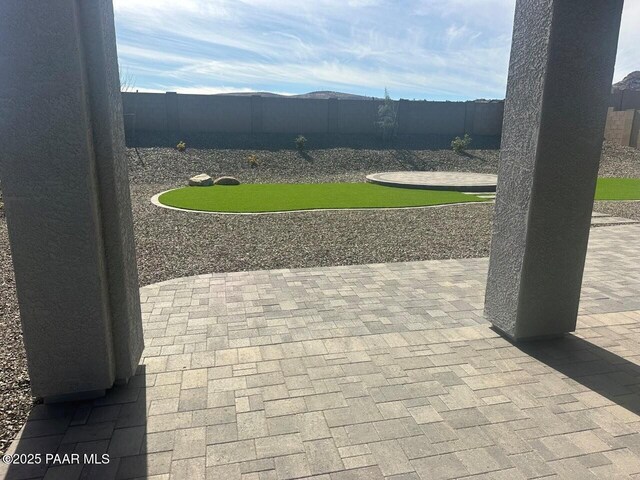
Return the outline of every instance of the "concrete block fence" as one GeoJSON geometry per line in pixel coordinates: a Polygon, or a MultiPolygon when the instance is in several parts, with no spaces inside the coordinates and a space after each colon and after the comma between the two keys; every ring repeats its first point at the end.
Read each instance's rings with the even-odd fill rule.
{"type": "Polygon", "coordinates": [[[609,107],[605,131],[605,139],[621,145],[640,148],[640,110],[633,109],[618,111],[614,111],[613,107],[609,107]]]}
{"type": "Polygon", "coordinates": [[[609,107],[613,107],[613,110],[618,111],[640,109],[640,91],[628,90],[619,90],[612,93],[610,97],[609,107]]]}
{"type": "MultiPolygon", "coordinates": [[[[201,95],[179,94],[174,92],[154,93],[124,92],[123,99],[127,144],[135,145],[141,137],[148,139],[169,138],[171,142],[184,136],[213,134],[253,136],[295,135],[299,134],[323,136],[350,136],[352,144],[354,136],[366,137],[378,134],[376,123],[378,109],[383,100],[310,99],[298,98],[226,95],[201,95]]],[[[446,146],[452,137],[469,133],[480,146],[487,139],[492,146],[501,137],[504,109],[504,102],[500,100],[453,102],[396,100],[398,116],[398,135],[433,138],[430,143],[446,146]]],[[[605,138],[623,145],[639,146],[640,114],[640,91],[618,91],[611,94],[605,138]]]]}
{"type": "MultiPolygon", "coordinates": [[[[123,98],[126,130],[129,137],[141,132],[152,132],[184,135],[206,133],[251,134],[325,134],[374,135],[378,133],[376,124],[378,107],[382,104],[381,100],[304,99],[298,98],[224,95],[197,95],[169,93],[137,93],[125,92],[123,98]]],[[[398,135],[435,135],[454,136],[466,133],[479,136],[499,136],[502,128],[503,101],[436,102],[400,100],[396,102],[398,115],[398,135]]]]}

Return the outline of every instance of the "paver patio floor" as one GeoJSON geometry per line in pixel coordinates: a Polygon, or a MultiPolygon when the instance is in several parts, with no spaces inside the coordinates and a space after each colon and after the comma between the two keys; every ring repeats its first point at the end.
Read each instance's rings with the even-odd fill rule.
{"type": "Polygon", "coordinates": [[[497,175],[472,172],[446,171],[397,171],[393,172],[384,172],[371,174],[366,177],[368,182],[391,186],[432,189],[456,190],[470,192],[495,192],[497,183],[497,175]]]}
{"type": "Polygon", "coordinates": [[[155,284],[141,289],[147,345],[139,372],[126,386],[115,387],[102,399],[70,405],[38,405],[11,450],[26,453],[108,453],[109,465],[36,465],[2,470],[11,478],[78,478],[231,479],[262,480],[312,477],[316,480],[482,478],[640,478],[640,224],[592,229],[577,333],[558,340],[514,345],[498,335],[481,316],[487,259],[456,260],[204,275],[155,284]]]}

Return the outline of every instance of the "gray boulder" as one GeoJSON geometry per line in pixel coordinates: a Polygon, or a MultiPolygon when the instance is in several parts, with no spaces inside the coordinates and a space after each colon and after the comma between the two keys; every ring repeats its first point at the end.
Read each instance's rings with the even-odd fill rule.
{"type": "Polygon", "coordinates": [[[233,177],[229,176],[224,176],[217,178],[214,182],[215,185],[239,185],[240,181],[233,177]]]}
{"type": "Polygon", "coordinates": [[[189,186],[210,186],[214,184],[213,178],[206,174],[200,174],[190,178],[188,182],[189,186]]]}

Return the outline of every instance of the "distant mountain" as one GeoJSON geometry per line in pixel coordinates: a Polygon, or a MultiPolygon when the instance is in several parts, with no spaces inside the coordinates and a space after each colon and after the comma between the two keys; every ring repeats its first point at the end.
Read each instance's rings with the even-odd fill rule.
{"type": "Polygon", "coordinates": [[[250,96],[273,97],[285,97],[284,95],[268,92],[229,92],[231,93],[226,93],[212,94],[215,95],[219,95],[224,96],[228,95],[235,96],[250,96]]]}
{"type": "MultiPolygon", "coordinates": [[[[215,94],[218,95],[249,96],[254,96],[288,98],[321,99],[330,99],[361,100],[383,100],[383,98],[366,96],[334,91],[315,91],[304,94],[290,95],[284,95],[268,92],[247,92],[227,93],[215,94]]],[[[503,102],[503,100],[495,99],[476,99],[475,102],[486,103],[490,103],[503,102]]],[[[426,100],[420,100],[412,99],[415,101],[428,101],[426,100]]]]}
{"type": "Polygon", "coordinates": [[[640,91],[640,71],[634,71],[629,74],[621,81],[613,85],[612,90],[613,92],[617,91],[628,90],[640,91]]]}
{"type": "Polygon", "coordinates": [[[377,97],[372,97],[359,95],[340,92],[330,91],[315,91],[304,94],[296,95],[294,97],[301,98],[330,99],[333,98],[339,99],[356,100],[371,100],[377,97]]]}
{"type": "Polygon", "coordinates": [[[265,97],[282,97],[295,98],[318,99],[332,99],[330,98],[353,100],[370,100],[376,97],[371,97],[347,93],[330,91],[315,91],[309,93],[294,95],[283,95],[267,92],[243,92],[219,94],[222,95],[247,96],[251,96],[255,95],[265,97]]]}

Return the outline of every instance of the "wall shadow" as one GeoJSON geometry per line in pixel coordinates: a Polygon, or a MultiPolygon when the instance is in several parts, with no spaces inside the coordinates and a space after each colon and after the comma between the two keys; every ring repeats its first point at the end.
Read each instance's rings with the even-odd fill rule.
{"type": "Polygon", "coordinates": [[[573,380],[635,414],[640,414],[640,366],[616,354],[573,335],[569,334],[561,338],[517,343],[510,342],[520,350],[573,380]]]}
{"type": "Polygon", "coordinates": [[[305,151],[300,151],[299,154],[305,161],[310,162],[314,162],[315,160],[315,158],[309,152],[305,151]]]}
{"type": "Polygon", "coordinates": [[[115,386],[107,392],[105,396],[91,401],[73,402],[54,404],[41,404],[34,406],[23,428],[5,454],[12,455],[40,455],[38,463],[26,464],[14,463],[0,468],[0,477],[10,480],[41,478],[79,478],[87,479],[108,478],[146,478],[148,474],[149,456],[147,444],[147,399],[146,390],[148,381],[143,364],[127,384],[115,386]]]}
{"type": "MultiPolygon", "coordinates": [[[[295,150],[295,134],[238,134],[216,133],[174,133],[147,131],[139,131],[134,134],[129,132],[126,138],[127,147],[151,148],[156,147],[174,148],[179,141],[185,141],[190,148],[213,149],[264,150],[276,151],[281,150],[295,150]]],[[[308,150],[343,148],[381,150],[451,150],[451,142],[455,135],[399,135],[390,141],[385,142],[379,137],[372,135],[318,134],[309,133],[305,135],[308,141],[306,146],[308,150]]],[[[474,136],[470,148],[476,150],[498,149],[500,145],[500,136],[474,136]]]]}

